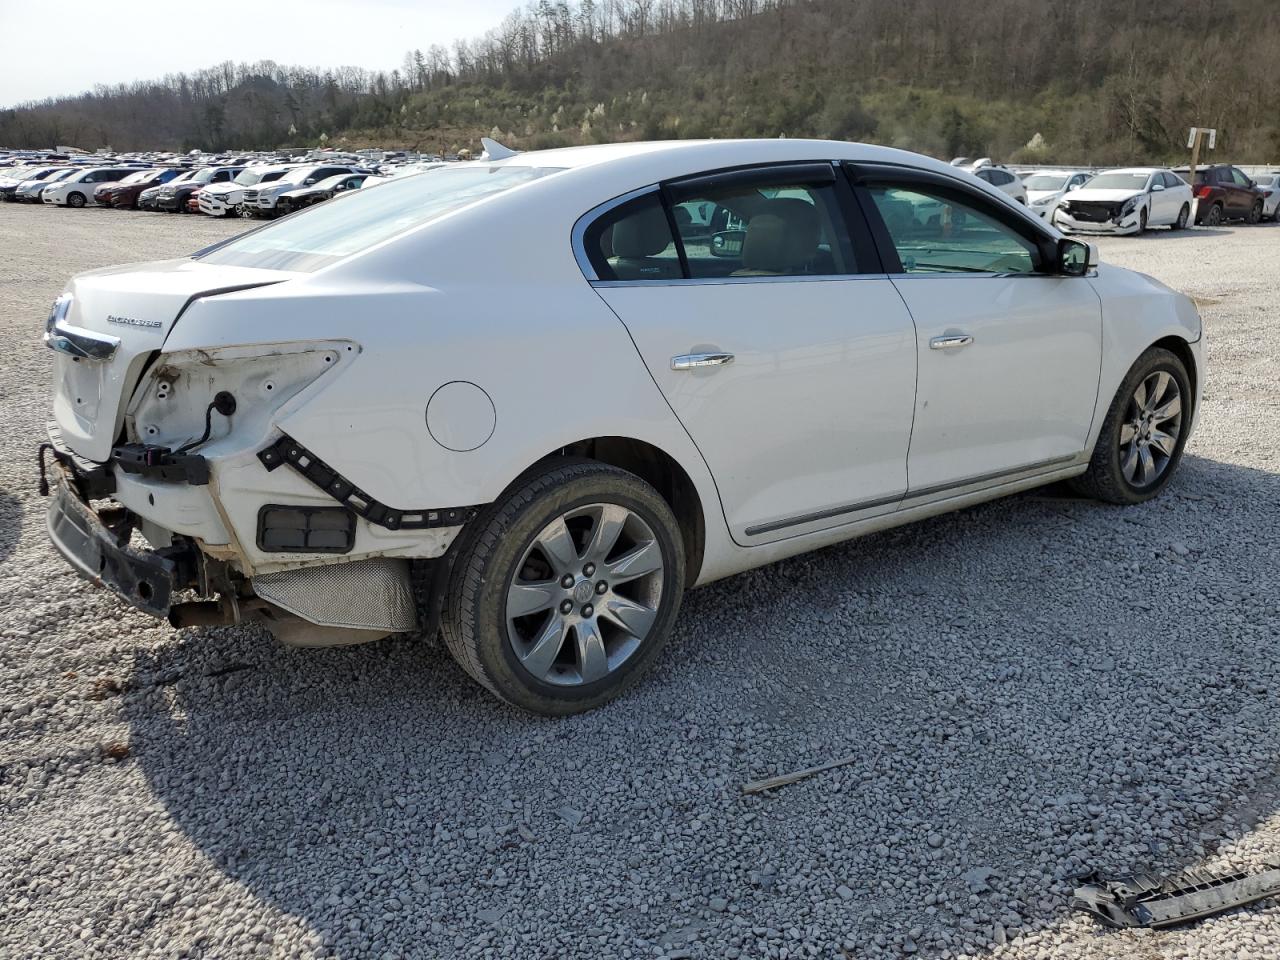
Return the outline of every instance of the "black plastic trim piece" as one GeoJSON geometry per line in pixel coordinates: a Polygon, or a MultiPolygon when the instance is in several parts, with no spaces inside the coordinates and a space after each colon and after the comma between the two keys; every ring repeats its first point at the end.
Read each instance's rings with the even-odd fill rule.
{"type": "Polygon", "coordinates": [[[1269,863],[1262,872],[1251,874],[1242,871],[1222,874],[1194,870],[1170,880],[1148,873],[1108,880],[1093,871],[1079,878],[1083,884],[1075,890],[1071,905],[1075,909],[1090,914],[1107,926],[1118,928],[1142,927],[1159,929],[1185,923],[1280,895],[1280,867],[1269,863]]]}
{"type": "Polygon", "coordinates": [[[125,473],[166,482],[185,483],[195,486],[206,486],[210,480],[208,462],[202,455],[172,451],[167,447],[138,443],[130,443],[114,447],[111,454],[111,462],[125,473]]]}
{"type": "Polygon", "coordinates": [[[438,508],[402,509],[391,508],[375,500],[288,436],[283,436],[257,454],[260,461],[269,472],[287,463],[310,482],[369,522],[392,530],[407,529],[428,529],[462,525],[475,517],[483,505],[438,508]]]}
{"type": "Polygon", "coordinates": [[[103,519],[74,489],[67,468],[59,466],[47,515],[47,529],[54,546],[80,575],[91,582],[106,587],[133,606],[155,617],[164,618],[168,612],[174,587],[176,566],[174,559],[155,553],[134,549],[112,532],[103,519]]]}
{"type": "Polygon", "coordinates": [[[282,504],[266,504],[261,507],[258,514],[256,541],[260,551],[271,553],[296,553],[343,554],[351,552],[355,544],[355,515],[351,509],[342,506],[316,507],[282,504]],[[295,543],[281,542],[286,539],[297,539],[295,543]]]}

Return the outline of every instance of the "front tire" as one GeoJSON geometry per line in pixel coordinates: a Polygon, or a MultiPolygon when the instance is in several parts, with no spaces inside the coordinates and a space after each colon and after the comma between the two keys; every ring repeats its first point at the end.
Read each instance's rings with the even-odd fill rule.
{"type": "Polygon", "coordinates": [[[1259,200],[1251,209],[1246,222],[1251,225],[1255,225],[1262,221],[1263,205],[1259,200]]]}
{"type": "Polygon", "coordinates": [[[86,204],[86,199],[82,193],[74,192],[67,197],[67,206],[75,208],[83,208],[86,204]]]}
{"type": "Polygon", "coordinates": [[[1181,459],[1192,417],[1193,396],[1186,367],[1176,355],[1164,348],[1151,347],[1137,360],[1121,384],[1109,409],[1087,471],[1070,482],[1079,492],[1103,501],[1123,505],[1139,504],[1158,495],[1169,482],[1181,459]]]}
{"type": "Polygon", "coordinates": [[[668,504],[649,484],[628,472],[594,461],[553,461],[524,475],[464,531],[443,605],[442,630],[449,651],[470,676],[506,702],[538,714],[559,717],[592,709],[619,695],[646,672],[665,644],[680,605],[684,584],[684,552],[681,531],[668,504]]]}

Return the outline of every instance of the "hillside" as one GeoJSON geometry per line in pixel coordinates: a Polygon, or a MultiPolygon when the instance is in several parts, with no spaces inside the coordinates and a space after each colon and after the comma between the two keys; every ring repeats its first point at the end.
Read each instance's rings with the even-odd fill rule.
{"type": "Polygon", "coordinates": [[[400,68],[387,72],[290,68],[268,62],[218,67],[0,111],[0,145],[17,146],[75,145],[121,149],[258,148],[324,143],[450,150],[492,133],[520,148],[609,140],[717,136],[812,136],[871,140],[942,156],[989,154],[1006,160],[1105,163],[1181,158],[1189,124],[1219,128],[1219,156],[1252,163],[1280,161],[1280,3],[1255,0],[947,0],[583,0],[575,5],[541,0],[474,42],[411,51],[400,68]]]}

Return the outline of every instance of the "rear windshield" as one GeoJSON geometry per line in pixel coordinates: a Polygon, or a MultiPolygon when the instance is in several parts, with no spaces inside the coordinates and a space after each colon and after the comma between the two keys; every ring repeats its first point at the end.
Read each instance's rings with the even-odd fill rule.
{"type": "Polygon", "coordinates": [[[485,197],[497,194],[555,172],[556,168],[471,164],[435,170],[350,193],[339,201],[319,205],[245,235],[197,256],[207,263],[306,272],[317,270],[485,197]]]}
{"type": "Polygon", "coordinates": [[[1032,176],[1024,180],[1024,185],[1027,190],[1054,191],[1063,189],[1069,176],[1057,174],[1041,174],[1032,176]]]}

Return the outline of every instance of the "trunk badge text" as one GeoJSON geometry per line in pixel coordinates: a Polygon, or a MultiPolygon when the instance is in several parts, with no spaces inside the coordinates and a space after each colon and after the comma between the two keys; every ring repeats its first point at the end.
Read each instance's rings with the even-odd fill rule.
{"type": "Polygon", "coordinates": [[[158,320],[143,320],[135,318],[113,315],[108,315],[106,321],[112,324],[148,328],[161,328],[162,322],[158,320]]]}

